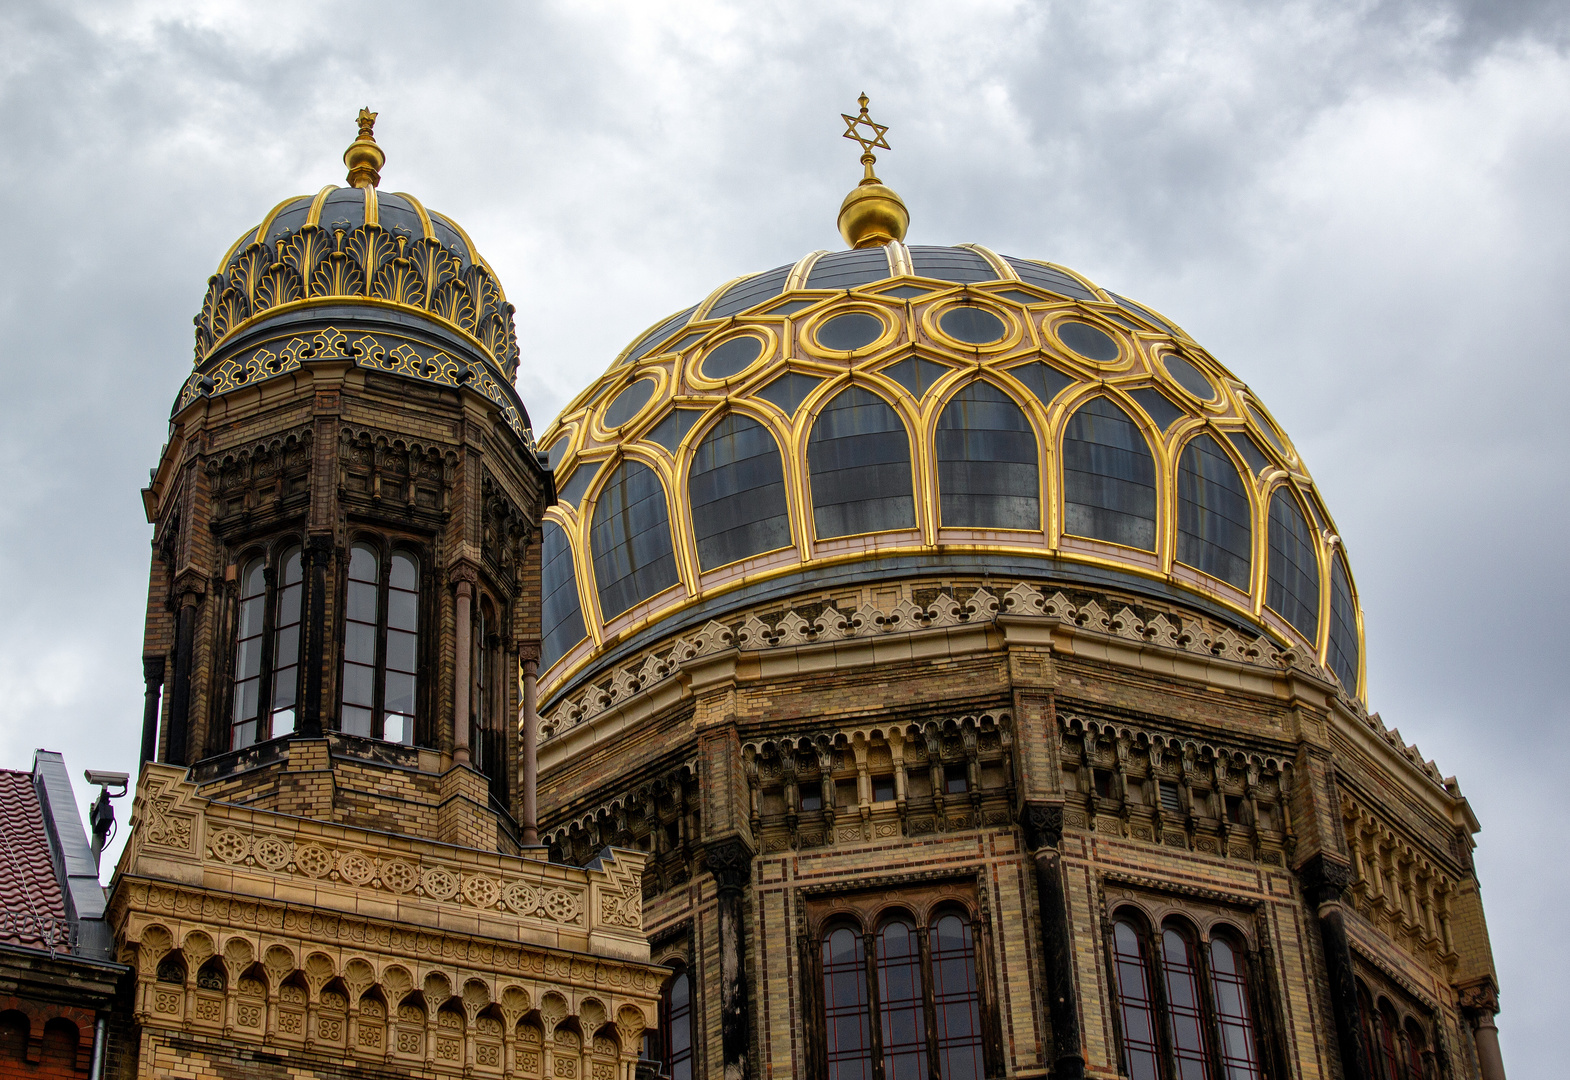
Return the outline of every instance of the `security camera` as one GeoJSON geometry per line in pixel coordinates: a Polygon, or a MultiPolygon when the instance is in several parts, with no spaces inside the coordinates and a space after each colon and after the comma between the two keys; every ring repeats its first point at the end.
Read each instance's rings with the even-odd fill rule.
{"type": "Polygon", "coordinates": [[[91,785],[103,787],[116,787],[124,789],[128,786],[129,776],[127,772],[119,772],[88,769],[84,773],[87,782],[91,785]]]}

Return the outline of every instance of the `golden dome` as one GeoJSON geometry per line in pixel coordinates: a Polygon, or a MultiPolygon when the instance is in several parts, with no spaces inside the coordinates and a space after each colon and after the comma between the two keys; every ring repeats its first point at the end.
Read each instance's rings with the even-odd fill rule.
{"type": "Polygon", "coordinates": [[[699,304],[653,326],[553,422],[540,440],[556,471],[559,502],[546,513],[542,692],[553,701],[637,651],[740,611],[852,580],[942,575],[1018,577],[1121,589],[1194,610],[1358,695],[1361,681],[1361,632],[1355,592],[1335,528],[1294,448],[1249,389],[1174,323],[1057,265],[999,255],[981,246],[934,247],[895,243],[834,253],[815,252],[796,262],[725,284],[699,304]]]}
{"type": "Polygon", "coordinates": [[[376,114],[362,108],[358,118],[359,134],[343,155],[350,187],[326,186],[314,194],[286,198],[232,244],[213,275],[196,322],[195,367],[175,405],[177,412],[199,396],[221,394],[286,374],[326,340],[356,362],[428,382],[468,386],[495,400],[521,435],[530,425],[513,385],[519,359],[513,310],[494,274],[462,227],[407,193],[378,191],[385,155],[372,136],[376,114]]]}

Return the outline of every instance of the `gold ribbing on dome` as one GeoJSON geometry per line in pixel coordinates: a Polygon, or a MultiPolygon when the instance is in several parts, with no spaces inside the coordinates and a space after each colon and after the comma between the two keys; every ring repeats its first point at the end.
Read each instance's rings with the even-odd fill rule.
{"type": "Polygon", "coordinates": [[[864,179],[844,198],[837,220],[838,227],[847,244],[853,248],[877,246],[904,239],[909,223],[909,212],[899,195],[880,181],[872,169],[876,159],[872,151],[874,147],[890,149],[885,137],[888,127],[871,120],[868,114],[869,97],[863,92],[859,97],[860,110],[858,115],[841,114],[847,125],[844,137],[857,142],[864,150],[860,160],[864,167],[864,179]]]}
{"type": "Polygon", "coordinates": [[[343,160],[348,169],[347,181],[350,186],[360,188],[374,188],[379,185],[380,169],[385,161],[385,154],[375,141],[373,134],[374,124],[378,114],[362,107],[357,118],[359,132],[357,137],[344,153],[343,160]]]}

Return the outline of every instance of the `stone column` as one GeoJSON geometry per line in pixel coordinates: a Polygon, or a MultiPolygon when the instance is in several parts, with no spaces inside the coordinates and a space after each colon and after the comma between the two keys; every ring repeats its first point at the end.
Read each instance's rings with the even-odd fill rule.
{"type": "Polygon", "coordinates": [[[170,720],[166,735],[165,762],[176,765],[189,765],[188,748],[190,729],[190,705],[195,625],[199,595],[192,592],[185,592],[180,595],[176,627],[175,659],[171,691],[170,720]]]}
{"type": "Polygon", "coordinates": [[[522,780],[520,796],[521,810],[521,841],[524,846],[538,845],[537,796],[537,679],[538,660],[526,657],[522,662],[523,701],[520,720],[521,736],[522,780]]]}
{"type": "Polygon", "coordinates": [[[705,865],[714,878],[718,892],[721,1035],[724,1080],[750,1080],[750,1038],[748,1026],[749,1007],[745,977],[744,891],[751,882],[751,864],[753,853],[748,845],[737,836],[708,844],[705,850],[705,865]]]}
{"type": "Polygon", "coordinates": [[[1498,1011],[1497,992],[1491,980],[1486,978],[1460,988],[1459,1002],[1463,1015],[1472,1029],[1481,1080],[1506,1080],[1497,1030],[1494,1018],[1498,1011]]]}
{"type": "Polygon", "coordinates": [[[148,656],[143,659],[145,690],[144,713],[140,762],[156,761],[157,753],[157,731],[161,692],[165,674],[166,661],[164,656],[148,656]]]}
{"type": "Polygon", "coordinates": [[[1346,928],[1342,895],[1352,878],[1351,865],[1327,857],[1322,853],[1312,857],[1298,871],[1306,899],[1318,919],[1332,1011],[1335,1023],[1344,1080],[1370,1080],[1366,1067],[1368,1048],[1363,1047],[1356,983],[1346,928]]]}
{"type": "Polygon", "coordinates": [[[472,606],[473,584],[468,578],[459,578],[456,587],[456,644],[454,698],[454,741],[453,758],[454,764],[468,765],[470,761],[470,697],[472,634],[472,606]]]}
{"type": "Polygon", "coordinates": [[[1027,846],[1032,850],[1039,908],[1045,979],[1044,989],[1053,1035],[1053,1080],[1082,1080],[1085,1068],[1072,957],[1073,944],[1068,923],[1068,910],[1058,847],[1062,829],[1062,809],[1059,805],[1027,803],[1021,816],[1027,846]]]}

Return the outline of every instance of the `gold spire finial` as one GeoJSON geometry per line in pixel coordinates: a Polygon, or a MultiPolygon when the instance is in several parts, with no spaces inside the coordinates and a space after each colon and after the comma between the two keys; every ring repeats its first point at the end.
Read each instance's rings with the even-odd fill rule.
{"type": "Polygon", "coordinates": [[[903,239],[909,225],[909,213],[900,197],[877,178],[873,169],[876,159],[872,148],[891,149],[886,139],[887,125],[878,124],[868,116],[869,99],[864,92],[858,98],[860,110],[858,115],[840,114],[847,124],[844,137],[857,142],[863,150],[860,160],[864,167],[864,178],[846,197],[839,212],[838,226],[847,243],[854,248],[876,246],[903,239]]]}
{"type": "Polygon", "coordinates": [[[386,156],[374,140],[373,129],[378,114],[362,107],[357,117],[358,136],[345,152],[343,159],[348,171],[347,180],[350,186],[360,188],[379,186],[380,172],[386,156]]]}

